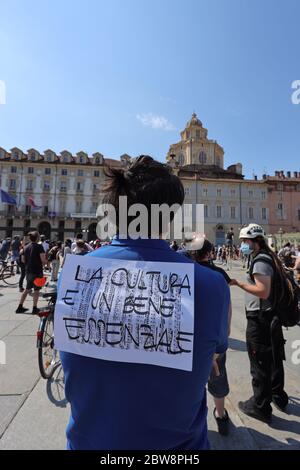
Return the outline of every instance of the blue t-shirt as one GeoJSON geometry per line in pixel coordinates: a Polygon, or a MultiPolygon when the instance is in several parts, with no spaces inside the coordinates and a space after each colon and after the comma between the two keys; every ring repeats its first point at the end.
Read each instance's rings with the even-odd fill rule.
{"type": "MultiPolygon", "coordinates": [[[[64,352],[60,353],[65,376],[65,387],[66,397],[71,405],[71,415],[67,430],[68,448],[78,450],[82,449],[95,450],[197,450],[210,448],[207,437],[207,426],[206,385],[211,369],[213,352],[224,352],[227,348],[229,289],[222,275],[195,263],[195,305],[193,371],[188,371],[145,364],[118,362],[90,358],[64,352]]],[[[192,263],[190,259],[172,250],[164,240],[123,240],[115,238],[111,244],[86,255],[101,258],[171,262],[192,263]]]]}

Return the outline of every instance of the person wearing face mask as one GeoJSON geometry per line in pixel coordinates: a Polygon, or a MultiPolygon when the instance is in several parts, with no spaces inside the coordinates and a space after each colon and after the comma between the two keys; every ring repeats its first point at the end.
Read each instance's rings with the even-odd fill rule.
{"type": "Polygon", "coordinates": [[[240,238],[243,242],[241,246],[241,251],[251,257],[251,261],[247,281],[243,282],[233,279],[230,284],[239,287],[245,291],[245,305],[247,321],[246,340],[252,378],[253,395],[250,399],[238,404],[241,411],[250,416],[268,423],[271,421],[272,413],[271,402],[283,412],[288,403],[288,396],[284,390],[284,375],[283,360],[285,359],[282,327],[275,312],[276,305],[274,305],[275,294],[274,279],[280,282],[284,276],[283,267],[278,257],[268,246],[263,228],[256,224],[252,224],[241,229],[240,238]]]}

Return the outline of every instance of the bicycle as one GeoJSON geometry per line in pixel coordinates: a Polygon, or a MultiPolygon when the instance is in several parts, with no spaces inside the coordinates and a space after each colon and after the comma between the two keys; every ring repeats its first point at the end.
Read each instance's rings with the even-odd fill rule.
{"type": "Polygon", "coordinates": [[[56,292],[43,293],[43,298],[49,299],[46,307],[40,310],[38,314],[40,318],[39,327],[37,333],[38,362],[38,364],[41,376],[45,379],[51,379],[59,361],[57,359],[58,353],[54,346],[54,313],[57,296],[56,292]]]}
{"type": "Polygon", "coordinates": [[[0,278],[3,282],[9,286],[16,286],[18,283],[18,279],[15,277],[18,273],[18,266],[14,264],[10,265],[9,266],[8,261],[4,260],[0,260],[0,278]]]}

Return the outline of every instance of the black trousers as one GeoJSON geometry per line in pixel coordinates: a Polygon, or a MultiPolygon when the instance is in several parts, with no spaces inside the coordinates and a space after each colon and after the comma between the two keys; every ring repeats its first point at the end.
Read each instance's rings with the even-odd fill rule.
{"type": "Polygon", "coordinates": [[[283,360],[285,359],[284,350],[284,341],[281,324],[272,322],[272,318],[265,312],[247,312],[247,322],[246,339],[248,354],[250,362],[250,370],[252,378],[253,396],[254,405],[263,413],[268,414],[272,411],[271,404],[272,398],[281,398],[284,394],[284,375],[283,360]]]}
{"type": "Polygon", "coordinates": [[[25,268],[25,264],[23,263],[19,263],[19,266],[21,270],[21,272],[19,280],[19,288],[23,288],[23,284],[26,274],[25,268]]]}

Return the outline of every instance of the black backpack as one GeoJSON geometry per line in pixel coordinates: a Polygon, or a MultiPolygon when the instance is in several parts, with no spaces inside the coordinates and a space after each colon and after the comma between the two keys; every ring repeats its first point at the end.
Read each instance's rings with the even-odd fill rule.
{"type": "Polygon", "coordinates": [[[294,279],[293,271],[291,273],[284,271],[283,281],[281,282],[275,265],[270,256],[266,253],[261,253],[255,257],[252,261],[249,272],[251,278],[254,282],[253,273],[253,268],[256,262],[262,261],[272,266],[274,274],[271,289],[271,294],[268,300],[270,301],[272,310],[279,319],[282,326],[287,327],[292,327],[300,323],[300,288],[294,279]]]}

